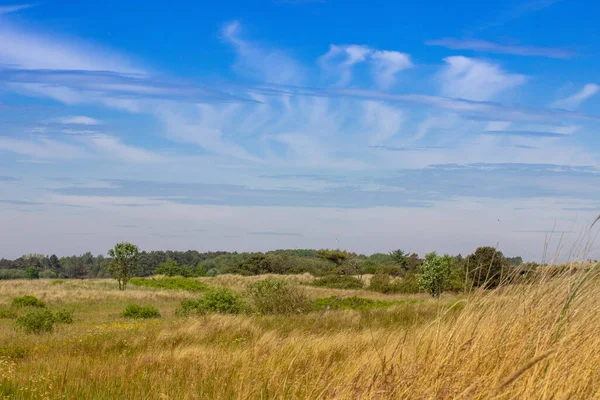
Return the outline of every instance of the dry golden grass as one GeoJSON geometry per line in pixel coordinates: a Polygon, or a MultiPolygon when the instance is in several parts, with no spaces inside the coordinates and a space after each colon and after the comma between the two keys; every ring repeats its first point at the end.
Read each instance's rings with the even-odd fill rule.
{"type": "MultiPolygon", "coordinates": [[[[14,330],[9,320],[0,320],[0,396],[18,399],[40,398],[99,399],[254,399],[277,398],[377,399],[392,398],[421,399],[600,399],[600,301],[599,280],[593,276],[584,283],[562,319],[561,314],[573,288],[585,270],[533,284],[514,285],[490,292],[476,292],[465,298],[447,295],[438,300],[420,297],[423,301],[360,313],[355,311],[330,311],[297,316],[236,316],[214,315],[185,319],[173,317],[173,310],[180,299],[191,295],[184,293],[129,288],[126,292],[113,291],[115,284],[109,281],[69,282],[56,286],[48,282],[0,282],[0,302],[6,304],[15,296],[29,293],[50,303],[57,302],[75,307],[76,324],[59,326],[51,334],[25,335],[14,330]],[[164,317],[155,321],[132,322],[121,319],[116,315],[128,301],[145,302],[159,307],[164,317]]],[[[218,283],[241,289],[248,281],[261,278],[220,277],[218,283]]],[[[379,295],[389,299],[403,297],[379,295]]]]}

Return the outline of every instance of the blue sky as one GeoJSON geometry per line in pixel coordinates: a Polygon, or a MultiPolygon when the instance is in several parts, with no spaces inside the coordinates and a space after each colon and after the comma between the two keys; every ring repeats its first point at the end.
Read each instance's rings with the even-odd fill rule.
{"type": "Polygon", "coordinates": [[[480,245],[496,245],[507,254],[539,261],[547,244],[551,255],[560,250],[561,257],[582,256],[590,239],[589,224],[600,212],[600,76],[600,31],[595,20],[600,6],[584,0],[529,0],[496,2],[431,0],[418,2],[309,0],[224,1],[212,4],[135,1],[14,3],[0,0],[0,226],[0,257],[16,257],[23,253],[103,253],[118,240],[134,241],[144,249],[252,250],[337,247],[368,253],[400,248],[422,254],[430,250],[468,254],[480,245]]]}

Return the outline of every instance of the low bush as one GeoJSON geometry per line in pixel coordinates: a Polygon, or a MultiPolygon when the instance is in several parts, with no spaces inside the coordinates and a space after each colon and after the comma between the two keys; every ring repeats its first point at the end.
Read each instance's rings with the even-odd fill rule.
{"type": "Polygon", "coordinates": [[[33,296],[25,295],[25,296],[13,298],[12,303],[14,306],[23,307],[35,307],[42,308],[46,307],[46,304],[42,301],[33,296]]]}
{"type": "Polygon", "coordinates": [[[137,286],[147,287],[161,289],[196,291],[204,291],[209,287],[203,282],[191,278],[179,277],[169,277],[167,278],[133,278],[129,280],[130,284],[137,286]]]}
{"type": "Polygon", "coordinates": [[[20,269],[0,269],[0,280],[25,279],[24,278],[24,270],[20,269]]]}
{"type": "Polygon", "coordinates": [[[254,311],[260,314],[280,314],[287,315],[304,313],[310,311],[311,307],[310,300],[303,290],[285,281],[277,279],[270,278],[250,284],[247,290],[247,294],[251,301],[252,305],[254,311]]]}
{"type": "Polygon", "coordinates": [[[55,320],[57,323],[68,324],[72,324],[73,322],[73,312],[69,310],[60,310],[55,313],[55,320]]]}
{"type": "Polygon", "coordinates": [[[368,288],[370,290],[385,294],[402,293],[406,294],[417,293],[421,291],[420,289],[417,275],[413,273],[406,274],[404,278],[394,280],[389,274],[381,273],[379,272],[372,277],[368,288]]]}
{"type": "Polygon", "coordinates": [[[121,315],[122,317],[127,318],[140,319],[159,318],[161,317],[160,313],[156,307],[149,305],[143,305],[129,304],[126,308],[121,315]]]}
{"type": "Polygon", "coordinates": [[[52,330],[55,322],[55,319],[53,315],[50,311],[43,309],[32,311],[25,315],[17,318],[15,321],[16,327],[28,333],[37,333],[48,332],[52,330]]]}
{"type": "Polygon", "coordinates": [[[331,296],[331,297],[315,299],[314,310],[318,311],[329,310],[340,310],[344,309],[361,310],[376,308],[382,308],[391,306],[398,303],[394,301],[374,300],[355,296],[347,297],[331,296]]]}
{"type": "Polygon", "coordinates": [[[176,311],[176,315],[185,316],[192,314],[222,313],[229,314],[237,314],[241,312],[245,309],[245,304],[240,296],[229,289],[224,287],[222,288],[212,288],[206,291],[203,297],[195,300],[182,300],[180,308],[176,311]]]}
{"type": "Polygon", "coordinates": [[[52,285],[57,285],[64,284],[65,282],[64,280],[58,279],[52,281],[52,285]]]}
{"type": "Polygon", "coordinates": [[[315,279],[307,284],[312,286],[332,288],[339,289],[360,289],[364,287],[364,282],[359,278],[353,276],[347,275],[328,275],[315,279]]]}

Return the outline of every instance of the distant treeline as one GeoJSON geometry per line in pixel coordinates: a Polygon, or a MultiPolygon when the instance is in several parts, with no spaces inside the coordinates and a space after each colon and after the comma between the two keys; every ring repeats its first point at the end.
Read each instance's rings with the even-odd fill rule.
{"type": "MultiPolygon", "coordinates": [[[[134,276],[144,277],[156,274],[191,276],[212,276],[231,273],[246,275],[255,275],[268,273],[279,274],[293,274],[310,273],[316,276],[335,274],[368,274],[383,273],[393,276],[402,276],[418,269],[424,261],[416,254],[398,250],[388,253],[377,253],[369,256],[338,250],[323,250],[301,249],[299,250],[277,250],[264,253],[259,252],[249,253],[227,252],[199,252],[194,250],[182,251],[160,251],[140,252],[138,266],[134,276]]],[[[0,279],[51,278],[83,279],[88,278],[109,278],[108,268],[111,258],[100,255],[96,256],[89,252],[78,256],[59,257],[55,255],[27,254],[14,260],[0,259],[0,279]]],[[[522,257],[502,258],[506,264],[517,266],[522,264],[522,257]]],[[[463,257],[459,254],[455,259],[459,263],[463,261],[463,257]]]]}

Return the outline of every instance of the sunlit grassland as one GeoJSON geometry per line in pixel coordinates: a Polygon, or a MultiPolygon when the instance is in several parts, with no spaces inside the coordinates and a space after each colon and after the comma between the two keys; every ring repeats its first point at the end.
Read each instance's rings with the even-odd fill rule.
{"type": "MultiPolygon", "coordinates": [[[[444,294],[439,300],[422,295],[385,295],[362,290],[337,290],[301,286],[311,297],[352,296],[399,302],[391,306],[362,310],[330,310],[290,316],[230,315],[213,314],[183,318],[174,315],[181,300],[199,297],[202,293],[131,286],[120,292],[113,280],[67,280],[59,284],[49,280],[0,282],[0,307],[9,308],[14,296],[33,295],[47,303],[49,309],[72,309],[76,321],[70,325],[57,324],[51,333],[25,334],[15,329],[13,318],[0,318],[0,398],[138,399],[321,398],[402,398],[413,399],[458,398],[478,399],[549,398],[600,398],[600,281],[592,276],[581,287],[562,319],[561,311],[584,271],[527,284],[512,285],[493,291],[480,291],[467,295],[444,294]],[[162,319],[126,320],[119,315],[129,303],[153,305],[160,310],[162,319]]],[[[242,294],[247,284],[265,277],[220,276],[200,279],[210,286],[225,285],[242,294]]],[[[298,284],[310,276],[283,277],[298,284]]]]}

